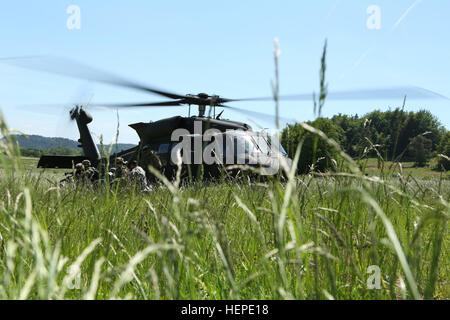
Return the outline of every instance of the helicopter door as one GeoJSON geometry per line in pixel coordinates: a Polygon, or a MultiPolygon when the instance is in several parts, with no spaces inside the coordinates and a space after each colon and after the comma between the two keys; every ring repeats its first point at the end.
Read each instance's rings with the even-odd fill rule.
{"type": "Polygon", "coordinates": [[[168,143],[164,143],[159,145],[158,150],[157,152],[163,166],[165,166],[169,163],[170,159],[169,149],[169,145],[168,143]]]}

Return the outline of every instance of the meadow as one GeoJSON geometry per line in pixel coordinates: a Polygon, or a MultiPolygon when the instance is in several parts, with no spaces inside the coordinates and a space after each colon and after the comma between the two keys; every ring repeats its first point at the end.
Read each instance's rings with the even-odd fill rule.
{"type": "MultiPolygon", "coordinates": [[[[193,183],[189,185],[164,180],[148,194],[141,194],[132,189],[72,185],[60,187],[57,182],[64,176],[62,171],[35,169],[36,158],[20,158],[18,148],[6,140],[2,143],[0,193],[0,299],[347,299],[449,299],[449,260],[447,223],[450,211],[450,182],[445,174],[414,173],[414,169],[377,168],[374,160],[356,162],[342,152],[337,145],[315,130],[319,137],[338,150],[341,156],[339,171],[320,174],[296,175],[289,171],[286,179],[273,178],[259,182],[221,180],[214,183],[193,183]]],[[[2,136],[8,137],[7,127],[2,124],[2,136]]],[[[294,164],[301,155],[301,148],[297,148],[294,164]]]]}

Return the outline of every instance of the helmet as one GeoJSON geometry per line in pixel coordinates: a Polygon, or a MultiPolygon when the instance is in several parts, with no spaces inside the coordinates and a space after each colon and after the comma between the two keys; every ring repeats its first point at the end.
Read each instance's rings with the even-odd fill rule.
{"type": "Polygon", "coordinates": [[[82,163],[83,166],[86,167],[90,167],[91,165],[91,164],[90,160],[83,160],[82,163]]]}
{"type": "Polygon", "coordinates": [[[117,157],[116,162],[118,164],[123,163],[121,164],[125,164],[128,162],[124,161],[125,160],[121,157],[117,157]]]}
{"type": "Polygon", "coordinates": [[[81,170],[79,169],[84,169],[84,167],[82,163],[78,163],[75,165],[75,169],[81,170]]]}

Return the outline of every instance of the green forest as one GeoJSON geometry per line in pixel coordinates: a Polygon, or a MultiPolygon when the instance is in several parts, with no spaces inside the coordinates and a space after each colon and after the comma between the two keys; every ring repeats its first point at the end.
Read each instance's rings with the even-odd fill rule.
{"type": "MultiPolygon", "coordinates": [[[[412,162],[417,167],[432,166],[435,171],[450,171],[450,133],[431,112],[424,110],[413,112],[397,108],[392,110],[384,111],[377,110],[362,116],[338,114],[330,118],[320,117],[313,121],[305,122],[313,127],[324,132],[326,136],[336,141],[341,147],[343,151],[355,159],[372,158],[381,158],[387,161],[404,162],[412,162]]],[[[302,141],[301,155],[298,167],[298,173],[302,174],[310,172],[312,169],[323,172],[329,170],[333,170],[340,160],[336,151],[329,147],[326,142],[307,130],[299,123],[289,124],[282,130],[281,143],[291,158],[294,158],[297,147],[302,141]]],[[[62,138],[50,138],[30,135],[26,137],[22,136],[16,136],[23,157],[39,157],[43,155],[81,155],[82,152],[75,141],[62,138]]],[[[119,144],[117,148],[121,150],[134,146],[126,144],[119,144]]]]}
{"type": "MultiPolygon", "coordinates": [[[[311,126],[322,131],[330,138],[336,141],[347,154],[356,159],[367,157],[378,157],[388,161],[405,161],[414,162],[414,166],[421,167],[427,166],[431,159],[437,158],[434,170],[450,170],[450,134],[433,114],[425,110],[414,112],[398,108],[388,111],[374,111],[361,117],[357,115],[352,116],[340,114],[336,115],[331,118],[320,118],[306,123],[311,126]]],[[[287,125],[282,132],[281,142],[290,157],[294,157],[298,144],[302,143],[301,155],[298,169],[299,173],[307,173],[313,168],[317,171],[327,171],[337,165],[339,158],[337,152],[331,149],[326,142],[307,130],[301,124],[287,125]]]]}
{"type": "MultiPolygon", "coordinates": [[[[76,141],[70,139],[58,137],[46,137],[38,135],[13,135],[14,138],[21,149],[22,156],[31,157],[39,157],[44,154],[47,155],[78,155],[82,154],[82,149],[78,147],[79,143],[76,141]]],[[[134,147],[134,144],[118,143],[119,144],[114,144],[112,149],[120,151],[134,147]]],[[[104,146],[107,151],[110,146],[109,144],[104,146]]],[[[101,150],[101,144],[96,146],[101,150]]]]}
{"type": "Polygon", "coordinates": [[[27,157],[35,157],[37,158],[42,156],[43,155],[81,155],[83,151],[69,147],[56,147],[44,150],[40,150],[31,148],[20,148],[21,155],[27,157]]]}

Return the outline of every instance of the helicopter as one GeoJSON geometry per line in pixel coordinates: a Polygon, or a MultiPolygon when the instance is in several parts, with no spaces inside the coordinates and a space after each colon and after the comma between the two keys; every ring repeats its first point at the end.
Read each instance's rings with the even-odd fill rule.
{"type": "MultiPolygon", "coordinates": [[[[230,106],[229,102],[274,101],[274,96],[268,97],[233,99],[204,93],[192,94],[179,94],[142,84],[65,58],[45,57],[21,57],[0,60],[24,68],[127,88],[164,97],[169,100],[158,102],[116,103],[82,105],[78,104],[70,110],[70,119],[76,122],[80,136],[78,140],[83,151],[83,156],[57,156],[43,155],[38,162],[38,168],[52,168],[71,169],[75,164],[87,159],[97,168],[108,164],[114,168],[117,158],[123,158],[126,162],[136,160],[149,176],[148,166],[158,162],[157,169],[170,179],[174,177],[181,160],[183,169],[194,176],[201,169],[204,173],[203,177],[212,178],[221,176],[223,168],[227,167],[235,174],[240,172],[240,168],[259,168],[264,175],[274,175],[283,171],[288,172],[292,165],[292,161],[276,138],[253,130],[247,123],[231,120],[221,119],[223,112],[228,109],[254,117],[280,119],[267,114],[230,106]],[[135,130],[140,140],[138,146],[102,157],[87,125],[93,121],[92,115],[86,109],[96,106],[116,109],[190,106],[188,117],[178,116],[154,121],[133,123],[128,125],[135,130]],[[191,106],[198,106],[198,115],[191,115],[191,106]],[[225,109],[216,116],[216,107],[225,109]],[[207,150],[214,161],[204,161],[208,156],[207,150]],[[182,131],[175,140],[173,133],[182,131]]],[[[408,86],[376,89],[345,91],[329,93],[326,99],[345,100],[380,99],[396,99],[407,96],[413,99],[426,99],[447,98],[437,93],[418,87],[408,86]]],[[[275,97],[279,100],[304,101],[311,100],[312,94],[297,94],[275,97]]]]}
{"type": "MultiPolygon", "coordinates": [[[[84,160],[89,160],[94,167],[104,166],[108,161],[111,167],[115,167],[117,158],[122,158],[126,163],[135,160],[146,172],[147,177],[153,176],[148,170],[149,165],[154,166],[168,178],[174,179],[178,168],[177,151],[185,151],[179,155],[184,157],[182,174],[186,176],[197,177],[201,168],[204,178],[213,179],[221,176],[225,165],[231,167],[227,175],[235,177],[243,170],[251,168],[260,170],[263,175],[275,175],[280,169],[280,159],[289,167],[292,161],[280,144],[276,142],[275,138],[258,132],[254,132],[251,126],[245,123],[231,120],[220,119],[220,114],[215,117],[207,116],[200,111],[199,115],[187,116],[176,116],[152,122],[141,122],[128,125],[136,131],[140,139],[139,144],[135,147],[111,154],[108,159],[102,157],[88,127],[93,118],[84,106],[76,106],[70,111],[71,119],[75,120],[80,134],[79,142],[84,154],[83,156],[66,156],[42,155],[36,167],[41,168],[51,168],[70,169],[84,160]],[[207,147],[203,138],[212,131],[213,143],[222,140],[220,150],[224,150],[221,158],[214,157],[215,161],[207,163],[202,156],[200,162],[195,162],[196,154],[205,154],[207,147]],[[179,135],[179,139],[173,139],[174,133],[178,130],[185,130],[179,135]],[[182,144],[187,142],[187,146],[182,144]],[[200,145],[197,149],[195,145],[200,145]]],[[[204,106],[200,106],[201,111],[204,106]]]]}
{"type": "Polygon", "coordinates": [[[50,60],[34,58],[13,59],[14,64],[25,63],[26,68],[100,82],[154,94],[170,99],[162,102],[91,104],[77,104],[69,111],[70,119],[76,123],[79,133],[78,145],[83,151],[83,156],[70,156],[42,155],[36,167],[46,168],[73,169],[75,164],[80,163],[84,160],[89,160],[94,167],[115,167],[117,158],[122,158],[126,163],[135,160],[146,171],[147,177],[152,176],[148,170],[149,165],[154,166],[168,178],[174,178],[178,167],[176,152],[179,148],[183,161],[183,173],[195,176],[201,168],[204,177],[214,178],[222,175],[224,166],[231,167],[227,174],[233,176],[239,173],[241,169],[257,169],[265,175],[273,175],[280,171],[280,164],[288,166],[293,162],[275,137],[255,131],[249,124],[238,121],[222,119],[223,111],[216,115],[216,107],[232,110],[243,113],[249,113],[257,117],[273,117],[269,115],[245,110],[224,104],[236,101],[257,100],[272,100],[272,97],[247,99],[230,99],[204,93],[183,95],[143,85],[97,69],[70,60],[54,58],[50,60]],[[89,129],[89,125],[93,120],[88,108],[131,108],[178,107],[184,105],[189,106],[189,116],[177,116],[156,121],[134,123],[129,126],[135,130],[140,140],[137,146],[105,156],[101,155],[89,129]],[[199,153],[203,155],[208,146],[221,140],[220,149],[214,150],[214,161],[205,162],[202,156],[200,162],[196,159],[199,153]],[[213,134],[212,142],[208,143],[203,139],[211,130],[213,134]],[[173,134],[178,130],[185,130],[175,141],[173,134]],[[191,106],[198,106],[198,115],[191,114],[191,106]],[[184,142],[189,141],[187,147],[184,142]]]}

